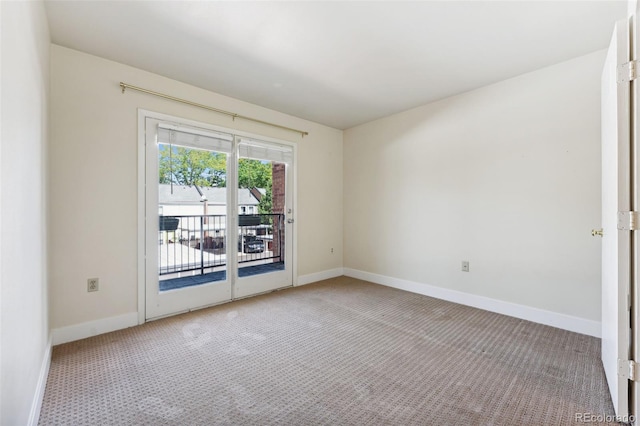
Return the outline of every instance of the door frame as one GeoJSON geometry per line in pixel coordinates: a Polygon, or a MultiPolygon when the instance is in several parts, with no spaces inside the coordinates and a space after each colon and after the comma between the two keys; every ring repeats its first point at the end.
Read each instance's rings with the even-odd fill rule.
{"type": "MultiPolygon", "coordinates": [[[[137,238],[138,324],[146,323],[146,205],[146,134],[145,123],[147,118],[219,132],[230,133],[236,136],[248,138],[290,146],[293,152],[293,163],[291,168],[292,178],[291,188],[293,211],[293,218],[297,217],[298,204],[297,185],[298,178],[297,163],[297,144],[293,142],[244,131],[235,128],[221,126],[185,118],[139,108],[138,113],[138,148],[137,152],[138,158],[137,201],[137,238]]],[[[291,225],[293,234],[291,268],[292,266],[292,285],[296,287],[298,278],[298,221],[294,220],[291,225]]],[[[231,195],[230,199],[235,200],[235,195],[231,195]]]]}

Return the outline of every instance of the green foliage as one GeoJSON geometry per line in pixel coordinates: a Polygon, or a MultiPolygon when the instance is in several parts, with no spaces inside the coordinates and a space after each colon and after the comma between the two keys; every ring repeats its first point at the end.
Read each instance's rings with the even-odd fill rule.
{"type": "Polygon", "coordinates": [[[160,144],[159,149],[159,183],[171,183],[181,185],[194,185],[214,187],[222,187],[226,186],[226,164],[227,158],[225,154],[202,150],[179,147],[160,144]]]}
{"type": "Polygon", "coordinates": [[[271,194],[272,182],[272,163],[256,160],[243,158],[238,161],[238,180],[240,188],[262,188],[266,190],[266,194],[262,196],[258,206],[259,213],[264,214],[272,213],[272,198],[271,194]]]}
{"type": "Polygon", "coordinates": [[[270,162],[264,162],[257,160],[242,158],[238,160],[238,183],[240,188],[265,188],[270,187],[272,176],[272,166],[270,162]]]}
{"type": "MultiPolygon", "coordinates": [[[[190,148],[159,144],[159,184],[195,185],[206,187],[226,187],[226,168],[227,158],[225,154],[190,148]]],[[[266,194],[262,198],[258,206],[260,213],[272,213],[272,163],[243,158],[238,160],[238,183],[240,188],[266,188],[266,194]]]]}
{"type": "Polygon", "coordinates": [[[260,214],[268,214],[272,213],[272,184],[271,179],[265,188],[266,190],[266,194],[262,196],[262,197],[258,205],[258,210],[260,214]]]}

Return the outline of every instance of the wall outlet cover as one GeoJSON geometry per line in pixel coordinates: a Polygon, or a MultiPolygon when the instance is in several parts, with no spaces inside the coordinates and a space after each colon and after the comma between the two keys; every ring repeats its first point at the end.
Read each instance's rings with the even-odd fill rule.
{"type": "Polygon", "coordinates": [[[87,281],[87,291],[90,292],[94,292],[99,290],[99,279],[97,278],[89,278],[87,281]]]}

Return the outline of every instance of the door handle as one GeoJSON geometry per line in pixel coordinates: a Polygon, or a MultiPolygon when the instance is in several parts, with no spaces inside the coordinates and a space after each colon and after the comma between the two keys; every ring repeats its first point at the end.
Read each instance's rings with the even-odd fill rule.
{"type": "Polygon", "coordinates": [[[598,236],[603,237],[603,230],[602,228],[598,230],[594,229],[592,229],[591,234],[593,236],[598,236]]]}
{"type": "Polygon", "coordinates": [[[294,219],[293,218],[289,218],[288,220],[287,218],[287,223],[291,224],[294,223],[294,219]]]}

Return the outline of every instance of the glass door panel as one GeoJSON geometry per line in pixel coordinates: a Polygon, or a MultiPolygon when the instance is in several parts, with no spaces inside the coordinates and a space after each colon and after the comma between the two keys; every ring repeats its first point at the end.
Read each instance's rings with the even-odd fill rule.
{"type": "Polygon", "coordinates": [[[229,213],[229,192],[226,185],[233,139],[232,135],[218,134],[205,134],[195,129],[185,129],[167,128],[154,120],[147,119],[147,159],[146,195],[148,212],[158,212],[154,219],[151,214],[147,214],[147,251],[154,254],[147,257],[147,268],[146,273],[147,319],[218,303],[231,298],[231,281],[228,277],[227,249],[228,245],[227,220],[229,213]]]}
{"type": "Polygon", "coordinates": [[[241,140],[239,145],[237,206],[238,210],[237,234],[238,238],[237,271],[237,282],[235,286],[235,297],[242,297],[292,285],[291,258],[292,230],[288,218],[291,214],[291,200],[289,180],[289,164],[292,160],[290,153],[291,148],[252,141],[245,142],[241,140]]]}
{"type": "Polygon", "coordinates": [[[158,195],[159,213],[159,287],[161,292],[218,281],[225,281],[227,265],[226,260],[226,187],[212,187],[212,174],[226,176],[227,155],[218,152],[159,143],[159,160],[160,166],[158,195]],[[187,177],[181,176],[185,172],[175,170],[188,163],[192,174],[187,177]],[[214,172],[209,167],[216,167],[214,172]]]}

